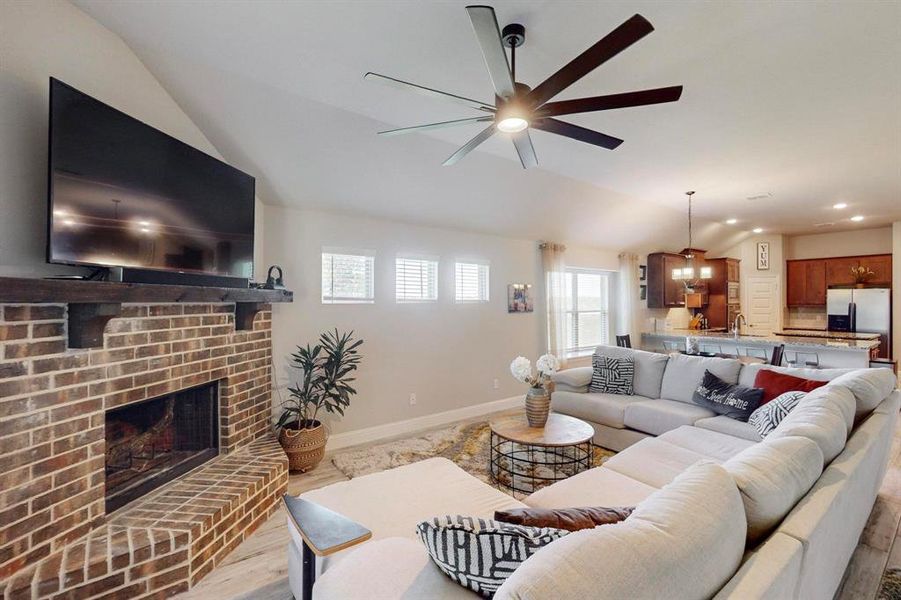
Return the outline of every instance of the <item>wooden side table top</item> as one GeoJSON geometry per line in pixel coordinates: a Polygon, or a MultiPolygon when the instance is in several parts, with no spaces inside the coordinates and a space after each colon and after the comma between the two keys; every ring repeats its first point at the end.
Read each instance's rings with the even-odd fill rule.
{"type": "Polygon", "coordinates": [[[531,445],[552,447],[577,445],[590,441],[595,433],[592,426],[586,422],[571,416],[555,413],[551,413],[544,428],[538,428],[530,427],[525,414],[500,418],[490,422],[490,428],[497,436],[516,442],[531,445]]]}
{"type": "Polygon", "coordinates": [[[371,531],[354,521],[342,515],[315,503],[285,494],[283,498],[286,508],[291,519],[304,541],[317,556],[327,556],[334,553],[370,539],[372,535],[371,531]]]}

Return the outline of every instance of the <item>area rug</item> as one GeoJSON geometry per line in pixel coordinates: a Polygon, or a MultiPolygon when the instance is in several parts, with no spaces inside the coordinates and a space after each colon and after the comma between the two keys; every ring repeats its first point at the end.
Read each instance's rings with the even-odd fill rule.
{"type": "MultiPolygon", "coordinates": [[[[443,457],[450,460],[472,475],[489,484],[496,485],[489,473],[489,460],[490,430],[487,421],[451,426],[402,439],[356,450],[336,453],[332,458],[333,463],[348,479],[389,469],[434,457],[443,457]]],[[[539,480],[531,479],[532,476],[547,476],[540,467],[527,472],[516,470],[517,488],[537,489],[543,485],[539,480]]],[[[615,454],[610,451],[593,445],[592,466],[598,466],[615,454]]]]}

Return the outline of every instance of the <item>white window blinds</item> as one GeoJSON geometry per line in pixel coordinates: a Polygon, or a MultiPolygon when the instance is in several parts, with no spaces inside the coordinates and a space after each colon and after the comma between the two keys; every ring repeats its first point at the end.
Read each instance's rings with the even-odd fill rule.
{"type": "Polygon", "coordinates": [[[374,303],[374,254],[365,252],[351,253],[343,253],[323,251],[322,256],[322,304],[351,303],[374,303]]]}
{"type": "Polygon", "coordinates": [[[455,302],[460,303],[484,303],[489,301],[489,265],[484,263],[457,262],[455,266],[455,302]]]}
{"type": "Polygon", "coordinates": [[[609,343],[610,322],[611,273],[607,272],[578,269],[566,269],[566,284],[568,291],[566,302],[566,350],[568,355],[584,354],[593,351],[595,347],[609,343]]]}
{"type": "Polygon", "coordinates": [[[400,256],[396,257],[396,302],[401,303],[412,303],[433,302],[437,301],[438,293],[438,261],[426,258],[405,257],[400,256]]]}

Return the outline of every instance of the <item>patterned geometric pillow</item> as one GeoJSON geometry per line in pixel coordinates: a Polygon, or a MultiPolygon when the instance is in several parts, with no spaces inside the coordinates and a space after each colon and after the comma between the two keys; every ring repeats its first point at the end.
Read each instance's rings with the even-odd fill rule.
{"type": "Polygon", "coordinates": [[[634,377],[634,361],[632,357],[615,358],[594,354],[592,360],[593,372],[589,388],[590,392],[626,395],[633,395],[634,391],[633,383],[634,377]]]}
{"type": "Polygon", "coordinates": [[[569,533],[561,529],[530,527],[471,517],[447,515],[417,524],[417,531],[433,562],[455,582],[485,597],[491,597],[519,565],[540,548],[569,533]]]}
{"type": "Polygon", "coordinates": [[[763,439],[767,437],[779,424],[798,404],[807,394],[807,392],[799,391],[789,391],[778,396],[769,402],[762,405],[753,412],[748,419],[748,423],[754,426],[763,439]]]}

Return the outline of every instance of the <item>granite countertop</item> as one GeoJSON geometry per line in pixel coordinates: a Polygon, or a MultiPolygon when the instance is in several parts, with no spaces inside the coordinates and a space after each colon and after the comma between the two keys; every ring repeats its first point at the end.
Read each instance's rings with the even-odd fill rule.
{"type": "MultiPolygon", "coordinates": [[[[843,349],[867,351],[879,345],[879,339],[871,340],[861,339],[857,340],[845,339],[834,339],[824,336],[798,336],[794,335],[786,336],[776,334],[766,335],[749,335],[745,334],[737,336],[737,341],[742,343],[777,344],[784,344],[788,346],[810,346],[827,347],[833,349],[843,349]]],[[[646,332],[641,335],[652,337],[672,337],[683,338],[689,335],[704,339],[736,343],[735,335],[720,331],[710,331],[679,329],[675,329],[669,332],[646,332]]]]}
{"type": "Polygon", "coordinates": [[[876,333],[864,333],[840,332],[824,330],[792,329],[788,328],[782,331],[774,332],[778,335],[796,337],[811,337],[837,339],[852,340],[875,340],[880,338],[880,334],[876,333]]]}

